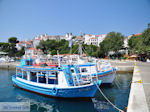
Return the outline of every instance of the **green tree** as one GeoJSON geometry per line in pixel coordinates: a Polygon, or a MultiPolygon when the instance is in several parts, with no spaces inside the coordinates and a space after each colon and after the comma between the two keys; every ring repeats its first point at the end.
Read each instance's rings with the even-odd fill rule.
{"type": "Polygon", "coordinates": [[[124,40],[125,37],[120,33],[118,32],[110,32],[110,34],[109,32],[103,42],[100,43],[100,47],[98,53],[100,57],[102,57],[107,56],[110,51],[114,51],[117,55],[120,49],[121,50],[123,48],[124,40]]]}
{"type": "Polygon", "coordinates": [[[143,54],[147,57],[150,57],[150,24],[148,24],[148,28],[145,30],[144,30],[142,34],[137,36],[133,35],[129,40],[128,42],[129,44],[129,48],[130,54],[135,54],[139,55],[143,54]]]}
{"type": "Polygon", "coordinates": [[[17,37],[10,37],[8,40],[9,43],[14,43],[15,44],[19,42],[17,39],[17,37]]]}
{"type": "Polygon", "coordinates": [[[143,44],[147,46],[150,46],[150,28],[147,28],[142,34],[143,40],[143,44]]]}
{"type": "Polygon", "coordinates": [[[25,47],[22,47],[21,49],[17,51],[16,56],[20,57],[25,54],[25,47]]]}
{"type": "Polygon", "coordinates": [[[142,33],[143,41],[143,50],[145,51],[143,51],[146,55],[150,57],[150,27],[149,27],[142,33]]]}
{"type": "Polygon", "coordinates": [[[12,57],[16,56],[17,51],[16,47],[16,43],[20,42],[17,40],[17,37],[11,37],[8,39],[9,45],[8,55],[11,57],[12,57]]]}
{"type": "Polygon", "coordinates": [[[41,41],[39,45],[39,46],[36,47],[42,49],[42,51],[46,54],[48,54],[50,51],[52,55],[57,54],[57,51],[58,49],[60,54],[69,53],[68,41],[64,40],[57,41],[55,40],[48,40],[44,41],[41,41]]]}
{"type": "Polygon", "coordinates": [[[83,49],[85,50],[84,53],[85,51],[87,55],[97,57],[97,51],[98,47],[94,45],[91,45],[83,44],[83,49]]]}
{"type": "Polygon", "coordinates": [[[129,53],[132,54],[139,54],[143,52],[143,43],[142,36],[140,35],[137,36],[133,35],[128,41],[129,49],[129,53]]]}
{"type": "Polygon", "coordinates": [[[9,43],[7,43],[1,42],[0,45],[0,50],[6,52],[8,52],[10,47],[9,43]]]}

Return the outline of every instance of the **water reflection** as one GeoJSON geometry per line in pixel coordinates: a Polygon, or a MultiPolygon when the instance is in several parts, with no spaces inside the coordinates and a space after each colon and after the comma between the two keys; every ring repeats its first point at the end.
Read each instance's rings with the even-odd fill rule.
{"type": "Polygon", "coordinates": [[[89,101],[85,100],[86,101],[82,100],[69,100],[59,99],[49,98],[37,95],[29,95],[25,93],[23,94],[18,94],[16,97],[17,101],[24,102],[30,102],[31,106],[31,108],[32,112],[38,112],[36,111],[43,112],[83,112],[83,110],[87,112],[94,112],[94,105],[92,101],[93,100],[87,100],[89,101]]]}

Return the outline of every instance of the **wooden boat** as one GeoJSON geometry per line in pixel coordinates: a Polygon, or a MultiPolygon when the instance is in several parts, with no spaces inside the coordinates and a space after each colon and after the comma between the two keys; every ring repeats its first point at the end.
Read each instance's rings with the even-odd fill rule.
{"type": "MultiPolygon", "coordinates": [[[[13,75],[12,78],[13,84],[17,86],[26,90],[38,93],[43,95],[56,97],[65,98],[81,98],[94,97],[95,94],[97,90],[97,86],[96,84],[100,85],[101,84],[101,80],[93,82],[91,78],[90,80],[90,77],[87,77],[87,81],[83,80],[82,75],[78,72],[80,71],[75,71],[73,74],[71,71],[73,66],[69,65],[61,67],[50,68],[49,66],[43,67],[39,67],[30,65],[32,63],[28,63],[29,65],[25,65],[25,62],[24,65],[18,66],[17,65],[16,71],[16,75],[13,75]]],[[[75,66],[74,67],[76,70],[75,66]]]]}

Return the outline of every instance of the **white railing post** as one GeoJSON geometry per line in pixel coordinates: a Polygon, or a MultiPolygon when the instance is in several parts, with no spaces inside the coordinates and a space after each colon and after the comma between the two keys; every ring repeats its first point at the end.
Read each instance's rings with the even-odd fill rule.
{"type": "Polygon", "coordinates": [[[37,79],[37,84],[39,81],[39,75],[38,77],[39,73],[38,72],[36,73],[37,79]]]}
{"type": "Polygon", "coordinates": [[[30,71],[27,71],[27,80],[30,81],[30,71]]]}
{"type": "Polygon", "coordinates": [[[47,72],[46,77],[46,84],[48,84],[48,82],[49,72],[47,72]]]}
{"type": "Polygon", "coordinates": [[[23,77],[23,69],[22,71],[22,79],[23,77]]]}
{"type": "Polygon", "coordinates": [[[16,70],[16,76],[17,78],[18,71],[17,67],[16,70]]]}

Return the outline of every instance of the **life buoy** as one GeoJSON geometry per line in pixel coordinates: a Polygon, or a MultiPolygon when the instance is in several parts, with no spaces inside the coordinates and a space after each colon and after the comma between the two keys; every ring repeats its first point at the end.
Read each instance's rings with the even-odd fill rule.
{"type": "Polygon", "coordinates": [[[55,96],[57,93],[57,88],[53,88],[52,91],[52,92],[55,96]]]}

